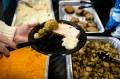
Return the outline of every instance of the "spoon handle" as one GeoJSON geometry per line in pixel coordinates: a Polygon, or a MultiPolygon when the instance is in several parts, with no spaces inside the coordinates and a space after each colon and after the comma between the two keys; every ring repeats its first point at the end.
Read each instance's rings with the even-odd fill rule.
{"type": "Polygon", "coordinates": [[[95,4],[92,2],[80,1],[80,3],[85,4],[95,4]]]}
{"type": "Polygon", "coordinates": [[[120,64],[120,60],[115,59],[111,60],[115,63],[116,63],[120,64]]]}
{"type": "Polygon", "coordinates": [[[96,7],[92,5],[90,6],[83,6],[77,7],[80,9],[87,8],[96,7]]]}
{"type": "Polygon", "coordinates": [[[27,42],[23,43],[17,44],[17,46],[15,47],[20,48],[32,45],[34,43],[32,42],[27,42]]]}

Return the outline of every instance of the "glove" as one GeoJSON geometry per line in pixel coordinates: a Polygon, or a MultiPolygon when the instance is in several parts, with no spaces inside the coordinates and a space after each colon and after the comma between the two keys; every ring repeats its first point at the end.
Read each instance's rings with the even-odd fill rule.
{"type": "Polygon", "coordinates": [[[108,30],[116,27],[116,25],[117,27],[119,23],[120,25],[120,0],[116,0],[113,13],[112,14],[110,17],[110,18],[107,23],[105,27],[106,30],[108,30]]]}

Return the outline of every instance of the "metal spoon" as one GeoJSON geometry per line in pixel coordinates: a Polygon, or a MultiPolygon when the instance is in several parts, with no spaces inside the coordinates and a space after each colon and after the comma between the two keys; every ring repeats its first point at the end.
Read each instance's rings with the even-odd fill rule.
{"type": "Polygon", "coordinates": [[[89,6],[81,6],[77,8],[79,9],[88,8],[95,7],[95,5],[91,5],[89,6]]]}
{"type": "Polygon", "coordinates": [[[19,2],[25,4],[29,7],[32,8],[33,8],[33,3],[35,5],[39,4],[39,0],[29,0],[25,1],[27,0],[23,0],[19,2]]]}
{"type": "Polygon", "coordinates": [[[79,9],[87,8],[94,7],[102,4],[99,3],[97,2],[92,2],[80,1],[81,5],[81,6],[77,8],[79,9]],[[91,4],[89,5],[84,5],[86,4],[91,4]]]}
{"type": "Polygon", "coordinates": [[[120,61],[112,57],[107,53],[103,52],[98,52],[97,54],[99,58],[103,61],[116,63],[120,64],[120,61]]]}
{"type": "Polygon", "coordinates": [[[95,4],[97,2],[90,2],[84,1],[80,1],[81,4],[95,4]]]}

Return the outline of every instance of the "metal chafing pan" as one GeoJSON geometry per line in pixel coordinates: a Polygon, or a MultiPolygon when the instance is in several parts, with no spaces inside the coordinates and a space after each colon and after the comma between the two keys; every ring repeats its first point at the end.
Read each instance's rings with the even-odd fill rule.
{"type": "MultiPolygon", "coordinates": [[[[44,79],[48,79],[48,73],[49,65],[49,61],[50,57],[48,56],[47,55],[46,63],[46,67],[44,75],[44,79]]],[[[10,26],[15,27],[15,24],[17,12],[17,8],[16,7],[16,11],[15,11],[12,23],[12,25],[10,26]]],[[[51,15],[54,19],[55,17],[53,11],[52,2],[50,6],[51,6],[51,15]]],[[[18,0],[20,1],[18,3],[21,1],[23,0],[18,0]]],[[[17,5],[17,7],[18,7],[18,6],[17,5]]]]}
{"type": "Polygon", "coordinates": [[[44,79],[48,79],[48,73],[49,65],[49,61],[50,57],[48,56],[47,56],[46,67],[45,72],[44,79]]]}
{"type": "MultiPolygon", "coordinates": [[[[89,36],[87,37],[88,41],[96,41],[100,42],[101,41],[112,44],[112,45],[114,48],[114,49],[118,51],[118,52],[120,56],[120,42],[117,38],[113,37],[102,37],[98,36],[100,37],[94,36],[89,36]]],[[[73,79],[73,75],[72,64],[71,55],[67,55],[66,57],[66,61],[67,75],[67,79],[73,79]]]]}
{"type": "MultiPolygon", "coordinates": [[[[16,10],[14,14],[13,19],[11,26],[14,27],[15,27],[15,24],[17,15],[18,9],[17,11],[18,6],[17,4],[16,10]]],[[[50,8],[51,10],[50,17],[54,19],[55,17],[53,9],[52,1],[50,0],[50,8]]],[[[23,1],[26,1],[24,0],[19,0],[18,3],[18,4],[23,1]]],[[[44,15],[43,14],[43,16],[44,16],[44,15]]]]}
{"type": "MultiPolygon", "coordinates": [[[[59,19],[62,20],[66,20],[70,21],[70,17],[73,16],[78,17],[81,22],[82,21],[85,21],[85,17],[80,17],[79,15],[79,18],[75,13],[73,14],[67,14],[64,9],[65,4],[66,5],[69,5],[74,6],[75,9],[79,7],[80,5],[84,5],[77,1],[59,1],[59,19]]],[[[94,17],[94,21],[97,25],[98,32],[85,32],[88,33],[103,33],[104,32],[104,28],[97,14],[97,13],[93,7],[89,7],[91,8],[85,8],[85,10],[87,10],[91,13],[92,13],[94,17]]],[[[91,4],[84,4],[85,6],[89,6],[91,4]]]]}

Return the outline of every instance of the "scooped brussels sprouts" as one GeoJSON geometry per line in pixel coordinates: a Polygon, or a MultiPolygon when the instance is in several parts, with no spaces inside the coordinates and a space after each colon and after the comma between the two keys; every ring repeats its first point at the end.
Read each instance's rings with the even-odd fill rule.
{"type": "Polygon", "coordinates": [[[111,56],[115,58],[119,58],[118,52],[116,51],[110,43],[102,42],[103,41],[99,42],[95,42],[87,41],[87,42],[84,46],[83,48],[76,52],[72,55],[73,73],[74,76],[73,79],[120,79],[120,65],[115,63],[109,62],[105,62],[101,61],[97,55],[97,51],[99,51],[108,52],[111,56]]]}

